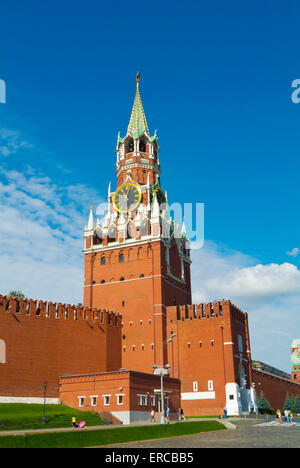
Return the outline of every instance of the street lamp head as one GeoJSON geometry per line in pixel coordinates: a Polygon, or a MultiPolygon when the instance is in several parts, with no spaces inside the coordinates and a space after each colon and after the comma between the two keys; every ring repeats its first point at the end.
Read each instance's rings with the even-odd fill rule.
{"type": "Polygon", "coordinates": [[[152,367],[154,370],[157,369],[157,365],[154,364],[152,367]]]}
{"type": "Polygon", "coordinates": [[[176,336],[176,334],[173,334],[167,341],[167,343],[169,343],[173,341],[173,340],[176,336]]]}

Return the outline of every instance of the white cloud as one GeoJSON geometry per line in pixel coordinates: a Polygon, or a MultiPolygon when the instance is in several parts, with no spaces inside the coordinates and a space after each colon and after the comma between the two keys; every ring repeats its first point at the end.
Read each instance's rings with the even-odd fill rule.
{"type": "Polygon", "coordinates": [[[21,135],[18,131],[6,128],[2,128],[0,131],[0,154],[6,157],[11,155],[15,153],[22,148],[30,149],[34,146],[21,136],[21,135]]]}
{"type": "Polygon", "coordinates": [[[0,256],[1,260],[0,279],[0,289],[2,294],[14,289],[21,289],[25,295],[37,299],[74,303],[82,302],[83,288],[83,228],[87,222],[91,200],[101,200],[96,192],[80,184],[71,186],[59,185],[55,183],[48,177],[35,175],[33,170],[23,173],[13,170],[6,170],[2,167],[0,179],[0,211],[1,215],[0,232],[0,256]]]}
{"type": "Polygon", "coordinates": [[[300,249],[296,247],[297,248],[294,248],[290,251],[285,252],[288,253],[286,254],[293,257],[297,257],[300,252],[300,249]]]}
{"type": "Polygon", "coordinates": [[[206,242],[203,249],[192,251],[192,258],[193,262],[192,271],[193,299],[194,303],[205,302],[220,299],[229,299],[241,309],[248,313],[252,353],[252,357],[265,361],[274,366],[289,371],[290,361],[290,344],[299,331],[300,325],[300,270],[294,265],[289,263],[277,264],[273,263],[265,265],[258,263],[256,259],[238,252],[227,249],[212,242],[206,242]]]}

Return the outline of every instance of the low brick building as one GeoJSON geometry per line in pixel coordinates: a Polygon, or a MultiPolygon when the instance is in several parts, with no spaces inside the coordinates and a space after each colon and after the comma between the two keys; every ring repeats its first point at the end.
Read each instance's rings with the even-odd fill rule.
{"type": "MultiPolygon", "coordinates": [[[[87,411],[95,411],[105,416],[109,413],[114,418],[125,424],[129,424],[133,422],[149,420],[152,409],[156,413],[160,413],[161,407],[161,399],[159,391],[161,386],[160,377],[155,375],[132,371],[120,370],[119,371],[93,374],[66,376],[60,378],[60,400],[65,404],[71,407],[87,411]]],[[[170,407],[172,418],[177,418],[180,406],[180,380],[166,377],[164,379],[165,401],[165,405],[170,407]]]]}

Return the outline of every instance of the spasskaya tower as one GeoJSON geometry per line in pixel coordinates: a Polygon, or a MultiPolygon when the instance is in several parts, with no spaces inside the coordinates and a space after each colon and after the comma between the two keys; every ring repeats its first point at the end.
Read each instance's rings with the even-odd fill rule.
{"type": "MultiPolygon", "coordinates": [[[[110,309],[122,314],[123,321],[122,336],[122,364],[123,368],[152,373],[152,364],[160,364],[160,352],[162,341],[167,339],[167,306],[191,304],[190,247],[185,228],[170,218],[167,196],[161,185],[160,174],[159,144],[157,134],[150,136],[139,90],[140,76],[138,72],[136,80],[136,94],[127,132],[124,138],[118,137],[116,151],[116,182],[114,192],[110,183],[108,190],[108,207],[104,219],[95,221],[92,207],[84,234],[85,240],[85,250],[84,306],[110,309]]],[[[167,350],[164,349],[164,363],[168,361],[167,350]]]]}

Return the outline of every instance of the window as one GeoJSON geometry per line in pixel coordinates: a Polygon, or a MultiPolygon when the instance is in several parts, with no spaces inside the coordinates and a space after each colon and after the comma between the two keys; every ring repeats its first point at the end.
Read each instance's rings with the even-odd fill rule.
{"type": "Polygon", "coordinates": [[[101,284],[105,284],[105,280],[103,280],[102,279],[101,284]]]}
{"type": "Polygon", "coordinates": [[[96,407],[97,405],[97,396],[92,396],[90,397],[91,399],[91,405],[92,407],[96,407]]]}
{"type": "Polygon", "coordinates": [[[210,380],[208,382],[208,389],[209,391],[213,391],[213,382],[214,381],[210,380]]]}
{"type": "Polygon", "coordinates": [[[147,395],[138,395],[138,405],[141,406],[147,406],[147,395]]]}
{"type": "Polygon", "coordinates": [[[156,406],[156,397],[155,396],[151,396],[151,406],[156,406]]]}
{"type": "Polygon", "coordinates": [[[120,263],[124,263],[124,258],[125,260],[124,256],[123,252],[122,254],[121,252],[119,256],[119,261],[120,263]]]}
{"type": "Polygon", "coordinates": [[[106,265],[106,259],[104,255],[101,259],[101,265],[106,265]]]}
{"type": "Polygon", "coordinates": [[[144,141],[142,140],[140,140],[139,145],[139,151],[142,152],[146,152],[146,145],[144,141]]]}
{"type": "Polygon", "coordinates": [[[119,406],[123,405],[124,399],[124,395],[122,394],[118,395],[117,396],[117,405],[119,406]]]}
{"type": "Polygon", "coordinates": [[[109,406],[110,404],[110,395],[105,395],[103,396],[104,400],[104,406],[109,406]]]}
{"type": "Polygon", "coordinates": [[[122,277],[121,276],[120,281],[125,281],[125,279],[126,278],[122,277]]]}
{"type": "Polygon", "coordinates": [[[4,340],[0,339],[0,364],[5,364],[6,362],[6,346],[4,340]]]}
{"type": "Polygon", "coordinates": [[[242,336],[240,335],[238,335],[238,348],[240,353],[243,353],[243,343],[242,336]]]}
{"type": "Polygon", "coordinates": [[[131,139],[128,144],[128,152],[133,152],[134,150],[134,141],[131,139]]]}
{"type": "Polygon", "coordinates": [[[234,400],[234,395],[229,395],[229,399],[232,400],[234,400]]]}
{"type": "Polygon", "coordinates": [[[85,403],[85,397],[79,397],[79,407],[82,408],[84,407],[85,403]]]}
{"type": "Polygon", "coordinates": [[[193,382],[193,390],[194,392],[198,392],[198,382],[193,382]]]}

